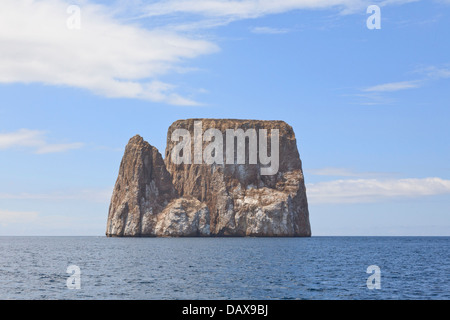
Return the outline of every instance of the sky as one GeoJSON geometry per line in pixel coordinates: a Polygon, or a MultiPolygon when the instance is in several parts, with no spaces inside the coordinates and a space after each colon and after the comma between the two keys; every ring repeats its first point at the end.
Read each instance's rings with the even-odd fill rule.
{"type": "Polygon", "coordinates": [[[125,146],[131,137],[138,134],[164,153],[167,129],[175,120],[191,118],[223,118],[283,120],[293,127],[304,171],[313,236],[450,236],[450,0],[411,1],[405,0],[366,1],[360,0],[252,0],[232,1],[210,0],[126,1],[0,0],[0,197],[0,236],[21,235],[82,235],[101,236],[105,234],[109,203],[125,146]],[[371,5],[378,5],[380,15],[366,10],[371,5]],[[368,28],[368,21],[380,23],[379,28],[368,28]]]}

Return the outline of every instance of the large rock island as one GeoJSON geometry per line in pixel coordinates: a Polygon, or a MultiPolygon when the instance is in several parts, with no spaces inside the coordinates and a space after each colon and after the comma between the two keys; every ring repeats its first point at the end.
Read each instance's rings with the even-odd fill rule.
{"type": "Polygon", "coordinates": [[[311,236],[306,194],[301,162],[297,148],[295,136],[292,127],[282,121],[237,120],[219,119],[189,119],[176,121],[169,127],[164,161],[159,151],[139,136],[132,137],[125,149],[112,197],[108,216],[106,236],[299,236],[311,236]]]}

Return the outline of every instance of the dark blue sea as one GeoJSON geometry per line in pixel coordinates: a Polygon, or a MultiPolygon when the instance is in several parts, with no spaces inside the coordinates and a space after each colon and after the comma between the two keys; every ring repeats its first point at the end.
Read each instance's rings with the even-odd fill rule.
{"type": "Polygon", "coordinates": [[[445,299],[450,299],[450,237],[323,237],[301,238],[117,238],[95,237],[0,237],[0,299],[208,299],[445,299]],[[67,279],[74,276],[66,270],[71,265],[77,265],[80,271],[78,284],[80,289],[68,289],[67,279]],[[376,265],[380,271],[379,277],[369,283],[378,283],[381,289],[368,289],[367,279],[374,274],[367,273],[367,267],[376,265]]]}

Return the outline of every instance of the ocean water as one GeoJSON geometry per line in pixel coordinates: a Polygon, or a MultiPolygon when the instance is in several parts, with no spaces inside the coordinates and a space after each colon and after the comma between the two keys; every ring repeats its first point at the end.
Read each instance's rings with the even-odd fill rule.
{"type": "Polygon", "coordinates": [[[0,237],[0,299],[226,299],[450,299],[450,237],[323,237],[301,238],[117,238],[95,237],[0,237]],[[66,272],[69,265],[77,265],[80,269],[80,289],[67,289],[67,279],[72,275],[66,272]],[[367,289],[367,279],[372,275],[365,272],[371,264],[380,268],[380,289],[367,289]]]}

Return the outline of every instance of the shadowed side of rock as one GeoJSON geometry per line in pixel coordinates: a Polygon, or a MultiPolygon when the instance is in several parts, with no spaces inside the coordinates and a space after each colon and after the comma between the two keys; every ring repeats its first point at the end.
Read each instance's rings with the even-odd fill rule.
{"type": "Polygon", "coordinates": [[[146,235],[150,236],[154,235],[154,228],[157,216],[171,200],[177,197],[177,193],[172,184],[170,175],[166,169],[161,155],[157,149],[144,140],[139,135],[131,138],[125,149],[125,152],[120,165],[119,174],[114,189],[110,206],[106,234],[109,236],[137,236],[146,235]]]}
{"type": "Polygon", "coordinates": [[[127,145],[121,163],[117,180],[114,189],[109,210],[106,234],[108,236],[178,236],[209,235],[209,212],[206,206],[196,199],[192,198],[188,199],[180,198],[172,183],[172,179],[166,168],[161,155],[158,150],[139,136],[134,136],[127,145]]]}

